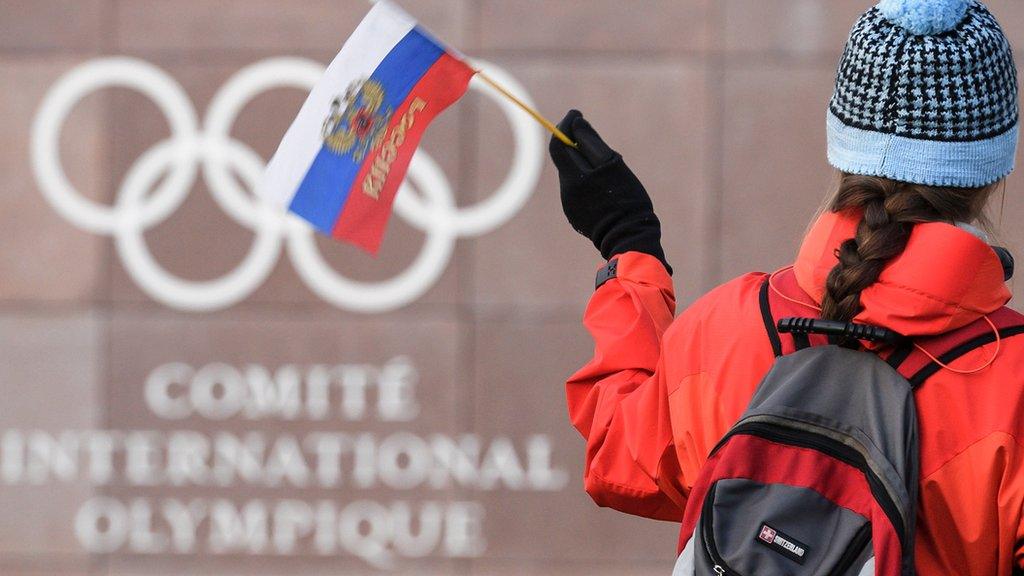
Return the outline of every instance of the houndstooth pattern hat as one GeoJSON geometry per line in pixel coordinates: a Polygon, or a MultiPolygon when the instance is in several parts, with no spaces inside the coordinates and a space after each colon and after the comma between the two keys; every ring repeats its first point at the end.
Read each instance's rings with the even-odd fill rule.
{"type": "Polygon", "coordinates": [[[853,28],[839,66],[836,85],[827,116],[828,156],[831,164],[842,171],[928,185],[966,187],[984,186],[1003,178],[1013,170],[1018,134],[1018,85],[1011,47],[992,13],[978,0],[885,0],[864,14],[853,28]]]}

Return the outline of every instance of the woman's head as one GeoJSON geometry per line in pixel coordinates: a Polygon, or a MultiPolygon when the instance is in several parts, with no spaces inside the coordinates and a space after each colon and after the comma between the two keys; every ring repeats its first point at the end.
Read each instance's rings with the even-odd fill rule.
{"type": "Polygon", "coordinates": [[[903,252],[914,224],[927,221],[972,222],[983,219],[983,208],[996,185],[1013,170],[1019,125],[1017,78],[1012,49],[996,19],[979,0],[883,0],[860,18],[851,31],[837,74],[836,87],[827,115],[828,159],[841,173],[840,187],[826,208],[836,212],[853,210],[864,214],[855,236],[838,249],[839,262],[828,277],[822,305],[824,317],[850,321],[860,310],[860,292],[877,280],[886,263],[903,252]]]}
{"type": "Polygon", "coordinates": [[[857,212],[863,215],[854,238],[845,241],[836,252],[839,262],[828,275],[822,305],[822,317],[832,319],[849,321],[861,311],[860,294],[862,290],[876,282],[885,265],[903,252],[914,224],[935,221],[972,223],[978,221],[985,224],[984,209],[993,191],[998,187],[998,183],[975,188],[929,186],[902,182],[880,177],[841,173],[838,189],[829,201],[827,209],[834,212],[857,212]]]}
{"type": "Polygon", "coordinates": [[[841,59],[827,117],[828,157],[833,167],[845,172],[878,176],[917,184],[971,188],[985,186],[1003,178],[1013,169],[1018,133],[1018,87],[1012,48],[995,18],[979,0],[884,0],[862,16],[854,26],[841,59]]]}

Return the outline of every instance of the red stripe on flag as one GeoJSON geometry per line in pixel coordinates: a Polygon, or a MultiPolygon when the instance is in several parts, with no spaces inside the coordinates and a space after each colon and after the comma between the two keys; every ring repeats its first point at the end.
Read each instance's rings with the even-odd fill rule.
{"type": "Polygon", "coordinates": [[[333,229],[332,237],[352,243],[375,255],[379,249],[397,191],[404,178],[411,158],[428,124],[439,114],[463,95],[474,72],[468,65],[445,53],[423,76],[393,115],[382,146],[367,156],[355,180],[347,201],[333,229]]]}

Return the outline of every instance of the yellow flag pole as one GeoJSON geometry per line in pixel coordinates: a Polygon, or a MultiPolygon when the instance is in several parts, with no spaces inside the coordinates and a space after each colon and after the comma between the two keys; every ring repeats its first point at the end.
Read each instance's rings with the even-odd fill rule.
{"type": "Polygon", "coordinates": [[[574,142],[567,136],[555,125],[544,117],[537,111],[518,98],[501,85],[496,82],[480,69],[474,72],[485,82],[494,88],[507,98],[517,105],[531,116],[563,143],[574,148],[578,148],[578,144],[574,142]]]}

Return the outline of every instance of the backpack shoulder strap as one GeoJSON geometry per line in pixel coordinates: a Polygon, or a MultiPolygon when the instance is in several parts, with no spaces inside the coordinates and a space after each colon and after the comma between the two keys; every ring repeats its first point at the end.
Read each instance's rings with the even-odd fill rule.
{"type": "MultiPolygon", "coordinates": [[[[809,346],[828,344],[828,338],[818,335],[780,335],[776,327],[779,319],[794,316],[815,316],[813,304],[796,283],[795,275],[789,270],[775,276],[767,275],[760,291],[760,309],[768,337],[776,357],[786,355],[809,346]],[[792,297],[783,299],[773,288],[792,297]]],[[[996,334],[989,323],[982,318],[966,326],[938,336],[916,340],[917,344],[925,348],[943,364],[947,364],[980,347],[996,341],[996,334]]],[[[895,368],[916,388],[940,370],[941,366],[915,347],[913,342],[908,342],[882,357],[895,368]]],[[[1024,334],[1024,315],[1004,306],[988,316],[998,331],[999,338],[1004,339],[1024,334]]]]}
{"type": "Polygon", "coordinates": [[[775,357],[779,357],[783,355],[781,340],[780,335],[777,329],[776,320],[772,310],[770,288],[770,282],[771,276],[768,274],[763,282],[759,292],[759,307],[763,322],[775,357]]]}
{"type": "Polygon", "coordinates": [[[818,317],[817,306],[799,287],[791,270],[787,270],[772,276],[766,276],[760,290],[760,312],[776,358],[812,346],[829,344],[828,338],[822,335],[788,334],[780,335],[777,328],[778,319],[790,317],[818,317]],[[785,294],[790,298],[783,298],[778,292],[785,294]]]}
{"type": "MultiPolygon", "coordinates": [[[[938,336],[918,340],[917,343],[943,364],[948,364],[976,349],[996,341],[997,337],[1004,340],[1024,333],[1024,316],[1010,308],[1004,307],[987,316],[997,331],[983,318],[963,327],[938,336]]],[[[915,347],[898,366],[898,370],[904,375],[914,388],[921,386],[930,377],[941,370],[941,365],[915,347]]]]}

